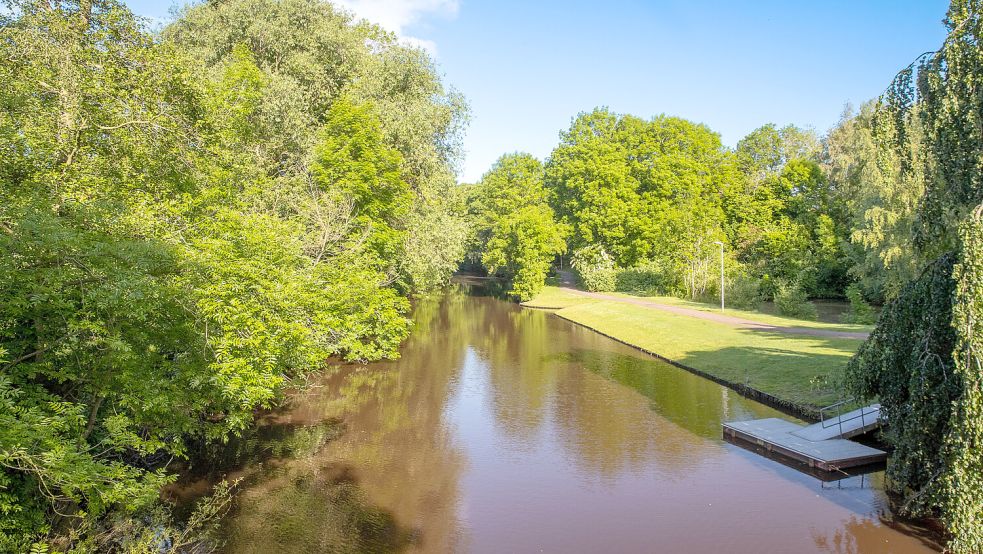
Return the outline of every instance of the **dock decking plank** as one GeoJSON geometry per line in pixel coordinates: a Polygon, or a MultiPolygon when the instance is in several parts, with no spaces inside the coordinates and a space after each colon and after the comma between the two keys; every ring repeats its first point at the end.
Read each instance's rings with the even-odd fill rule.
{"type": "Polygon", "coordinates": [[[835,470],[883,461],[887,456],[886,452],[845,439],[832,439],[813,441],[792,434],[802,430],[803,426],[777,418],[766,418],[757,420],[733,422],[723,424],[725,434],[761,445],[770,451],[774,451],[825,470],[835,470]]]}

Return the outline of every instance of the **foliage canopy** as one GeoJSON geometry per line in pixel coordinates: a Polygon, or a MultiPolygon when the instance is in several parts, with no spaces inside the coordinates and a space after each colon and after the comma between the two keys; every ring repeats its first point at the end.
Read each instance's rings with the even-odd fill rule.
{"type": "Polygon", "coordinates": [[[157,38],[115,0],[11,3],[0,19],[0,257],[0,550],[24,551],[40,540],[60,549],[123,550],[161,539],[119,531],[156,513],[160,486],[170,481],[168,461],[188,454],[188,440],[223,440],[251,425],[255,409],[275,405],[289,379],[322,366],[329,355],[365,361],[394,356],[408,330],[406,294],[443,284],[463,252],[464,220],[445,199],[452,182],[458,130],[465,113],[459,94],[445,92],[428,57],[377,28],[357,23],[323,2],[240,0],[191,6],[157,38]],[[296,34],[297,21],[306,21],[308,33],[296,34]],[[213,25],[232,17],[236,25],[213,25]]]}

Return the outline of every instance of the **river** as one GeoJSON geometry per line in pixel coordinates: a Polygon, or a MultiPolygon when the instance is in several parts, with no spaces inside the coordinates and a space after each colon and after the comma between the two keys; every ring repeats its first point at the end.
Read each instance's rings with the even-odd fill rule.
{"type": "MultiPolygon", "coordinates": [[[[335,366],[292,397],[288,407],[264,417],[256,434],[239,442],[234,451],[244,466],[229,476],[242,478],[235,507],[222,526],[227,552],[724,552],[728,554],[778,552],[932,552],[931,543],[891,517],[881,471],[827,482],[721,439],[721,421],[782,415],[720,386],[558,318],[483,295],[480,288],[460,285],[441,299],[418,302],[414,313],[415,327],[397,362],[335,366]]],[[[208,479],[183,481],[185,494],[201,489],[208,479]]]]}

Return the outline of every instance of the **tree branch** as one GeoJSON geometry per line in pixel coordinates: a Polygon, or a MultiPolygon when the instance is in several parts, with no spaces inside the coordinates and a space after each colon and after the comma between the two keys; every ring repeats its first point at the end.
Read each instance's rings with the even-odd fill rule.
{"type": "Polygon", "coordinates": [[[147,120],[132,120],[115,125],[111,126],[105,126],[97,125],[96,127],[101,130],[113,130],[118,129],[129,126],[136,125],[148,125],[154,122],[147,120]]]}
{"type": "Polygon", "coordinates": [[[9,370],[18,364],[29,359],[34,357],[39,356],[52,349],[60,340],[45,347],[19,357],[15,359],[5,366],[4,367],[5,372],[9,370]]]}
{"type": "Polygon", "coordinates": [[[102,394],[95,398],[93,405],[91,406],[86,426],[82,436],[82,440],[86,440],[91,433],[94,427],[99,409],[105,398],[102,394]]]}

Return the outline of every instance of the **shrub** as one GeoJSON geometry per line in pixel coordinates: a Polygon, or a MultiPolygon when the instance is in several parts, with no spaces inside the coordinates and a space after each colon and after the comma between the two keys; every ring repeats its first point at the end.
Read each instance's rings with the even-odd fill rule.
{"type": "Polygon", "coordinates": [[[578,275],[586,290],[594,292],[605,292],[615,290],[615,284],[617,272],[612,257],[599,245],[592,245],[577,250],[573,253],[571,264],[578,275]]]}
{"type": "Polygon", "coordinates": [[[617,272],[615,290],[622,292],[655,294],[662,295],[676,295],[681,288],[678,277],[675,273],[666,269],[663,265],[655,261],[648,261],[630,268],[621,269],[617,272]]]}
{"type": "Polygon", "coordinates": [[[731,279],[726,288],[726,305],[739,309],[750,310],[755,310],[759,309],[764,298],[761,292],[761,280],[749,275],[741,274],[731,279]]]}
{"type": "Polygon", "coordinates": [[[775,295],[777,284],[780,280],[771,275],[766,273],[761,277],[759,289],[765,299],[774,297],[775,295]]]}
{"type": "Polygon", "coordinates": [[[785,316],[801,319],[815,320],[819,317],[815,305],[810,302],[804,289],[796,282],[781,281],[776,283],[774,298],[775,303],[779,313],[785,316]]]}
{"type": "Polygon", "coordinates": [[[842,318],[844,323],[864,324],[867,325],[874,324],[876,319],[873,307],[864,299],[861,287],[855,283],[846,288],[846,295],[850,303],[850,312],[845,314],[842,318]]]}

